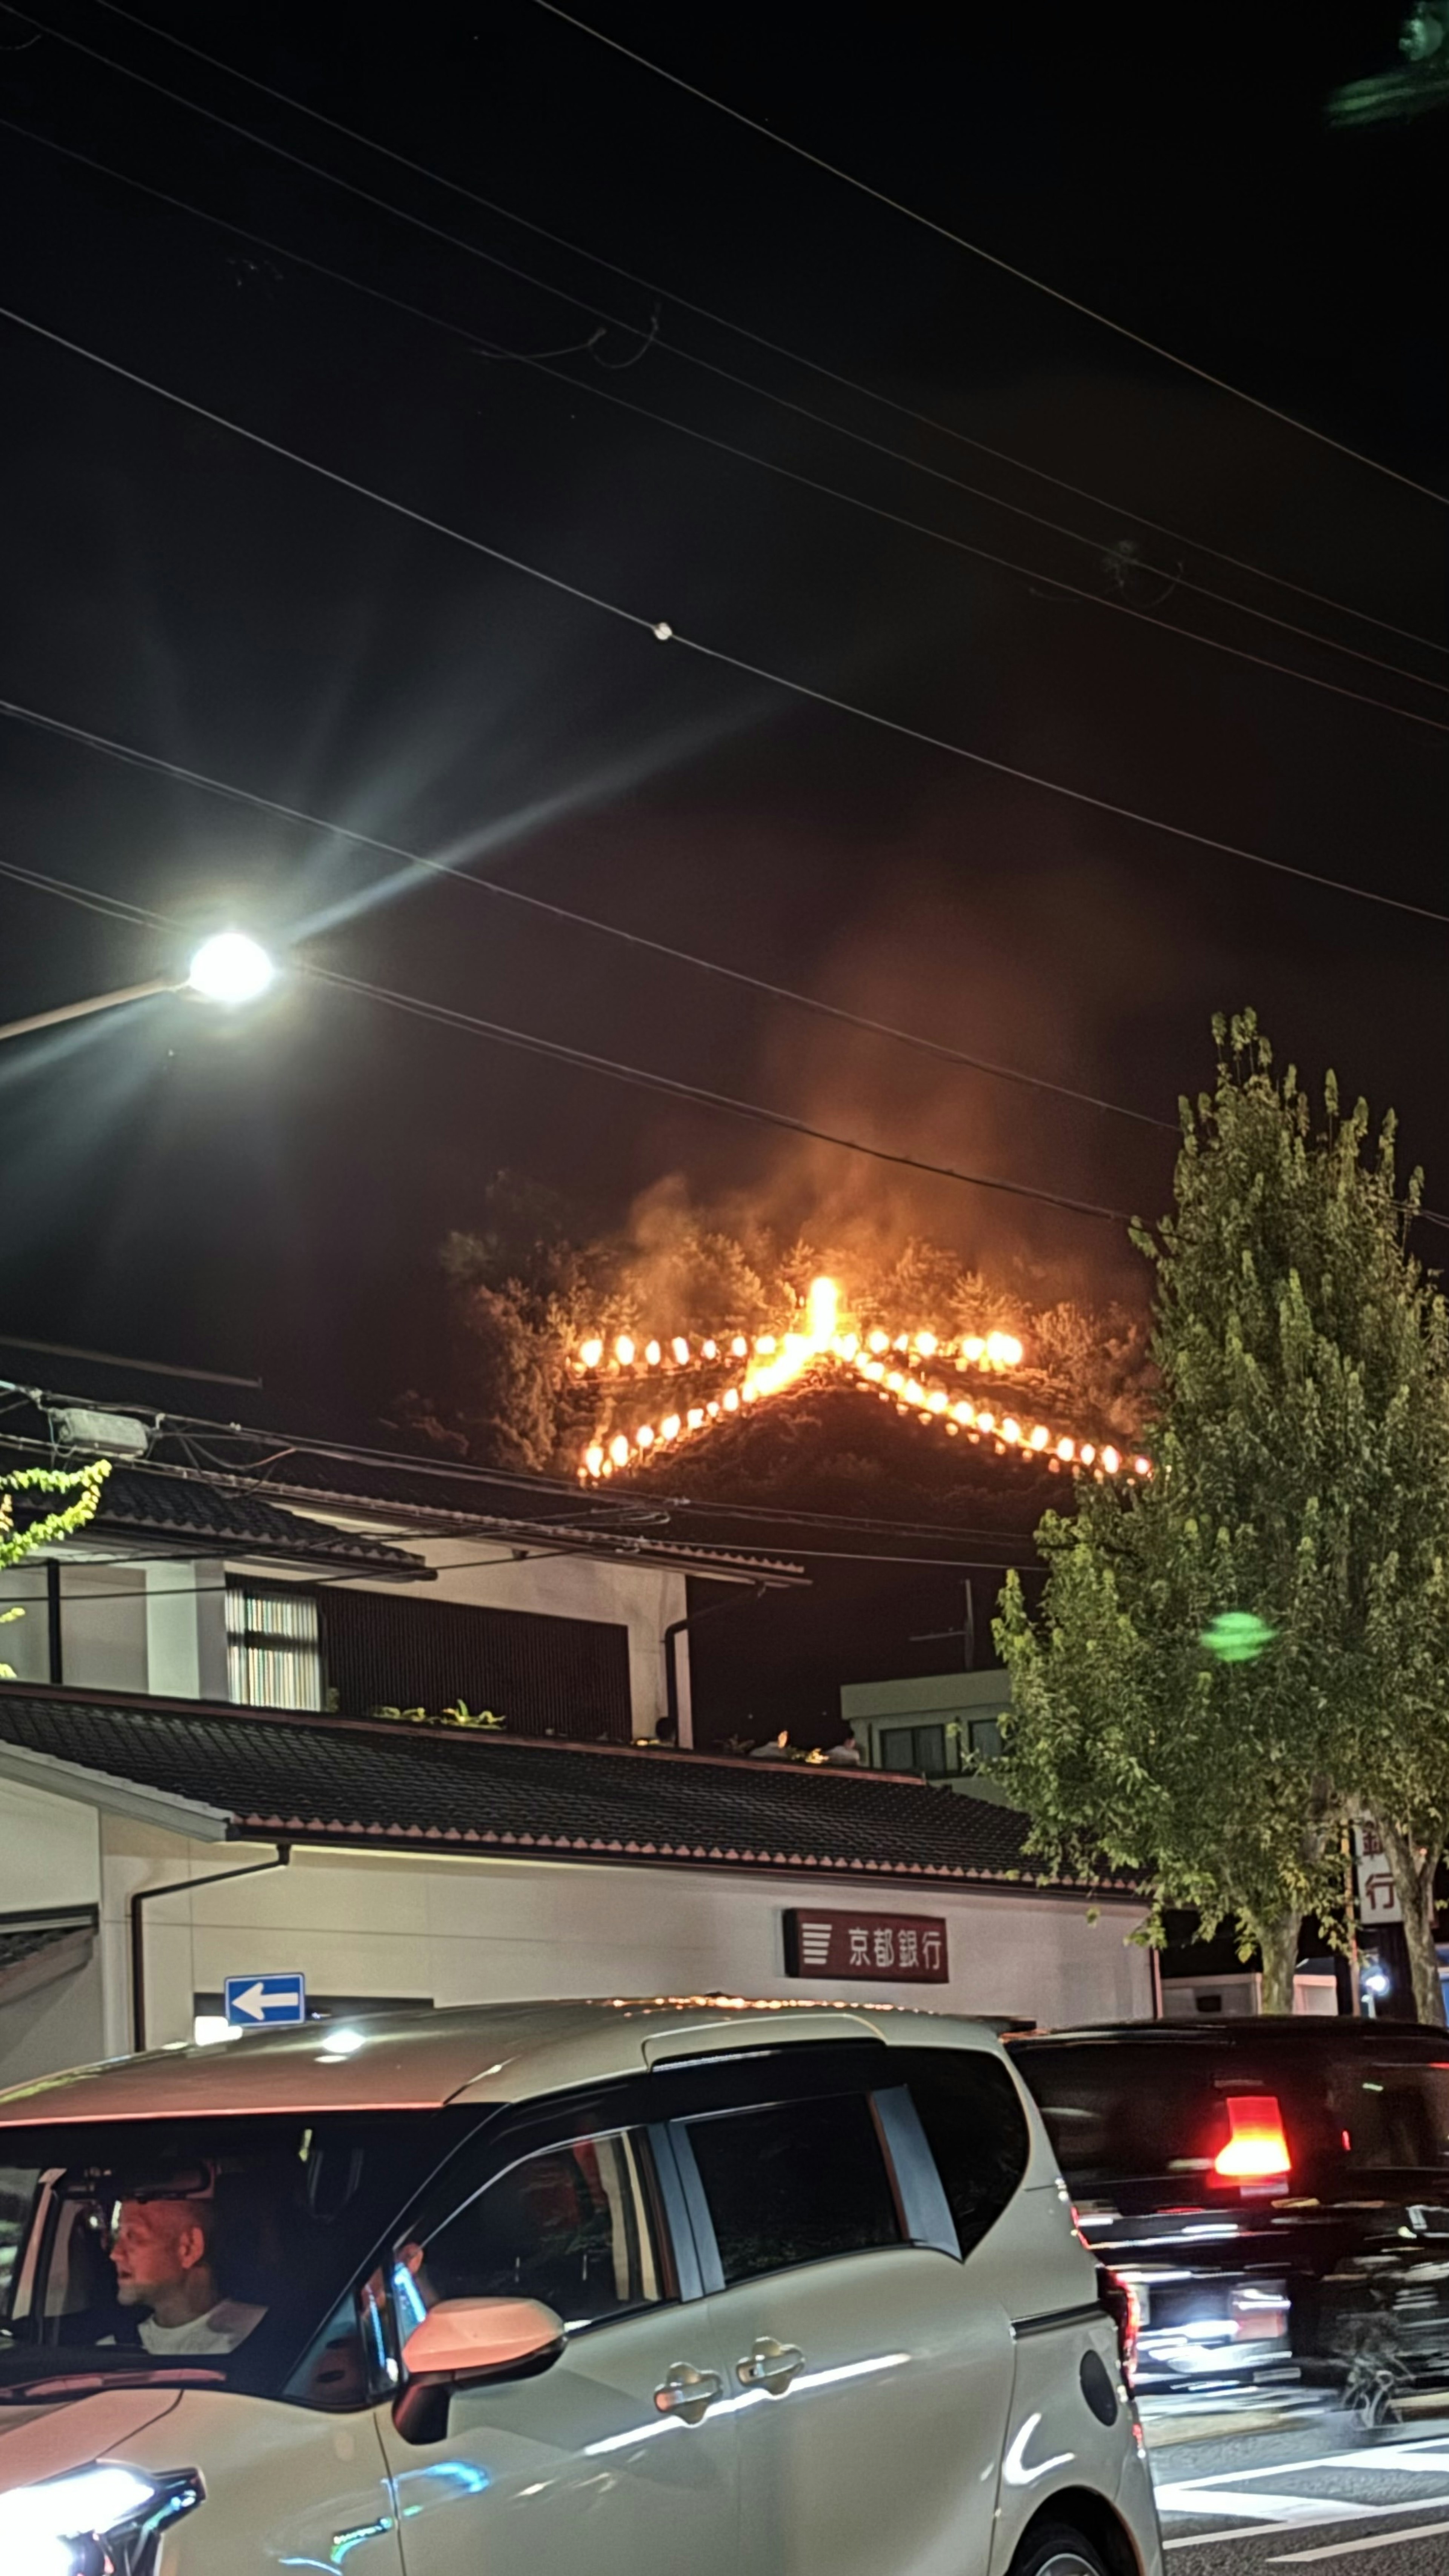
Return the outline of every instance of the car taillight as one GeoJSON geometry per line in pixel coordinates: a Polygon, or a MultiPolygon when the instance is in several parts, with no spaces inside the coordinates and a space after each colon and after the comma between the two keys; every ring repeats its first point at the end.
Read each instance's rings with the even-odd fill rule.
{"type": "Polygon", "coordinates": [[[1213,2160],[1213,2176],[1225,2182],[1250,2182],[1288,2178],[1292,2168],[1278,2098],[1265,2094],[1226,2096],[1225,2105],[1231,2135],[1213,2160]]]}
{"type": "Polygon", "coordinates": [[[1100,2303],[1112,2318],[1116,2329],[1120,2365],[1125,2384],[1130,2389],[1134,2384],[1141,2317],[1140,2303],[1134,2284],[1122,2275],[1101,2266],[1098,2270],[1098,2292],[1100,2303]]]}

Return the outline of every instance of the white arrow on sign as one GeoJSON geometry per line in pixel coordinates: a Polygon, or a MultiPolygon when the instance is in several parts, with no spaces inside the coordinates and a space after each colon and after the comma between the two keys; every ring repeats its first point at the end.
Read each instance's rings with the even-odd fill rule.
{"type": "Polygon", "coordinates": [[[260,2021],[269,2013],[284,2012],[294,2016],[301,2006],[300,1988],[294,1986],[267,1993],[259,1980],[230,1997],[230,2009],[260,2021]]]}

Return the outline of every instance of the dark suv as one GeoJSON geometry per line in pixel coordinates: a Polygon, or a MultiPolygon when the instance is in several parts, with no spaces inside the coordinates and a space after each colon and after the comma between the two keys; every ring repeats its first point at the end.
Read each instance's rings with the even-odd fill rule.
{"type": "Polygon", "coordinates": [[[1199,2025],[1128,2025],[1008,2039],[1011,2057],[1041,2107],[1085,2238],[1135,2294],[1139,2311],[1138,2384],[1143,2392],[1294,2378],[1334,2388],[1370,2422],[1381,2420],[1410,2389],[1449,2389],[1449,2035],[1413,2023],[1304,2017],[1199,2025]]]}

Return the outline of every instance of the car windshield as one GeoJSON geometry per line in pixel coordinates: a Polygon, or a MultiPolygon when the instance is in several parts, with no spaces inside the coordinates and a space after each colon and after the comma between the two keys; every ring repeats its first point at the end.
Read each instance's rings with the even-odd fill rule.
{"type": "Polygon", "coordinates": [[[74,2393],[77,2381],[167,2377],[333,2407],[365,2402],[370,2362],[354,2287],[400,2215],[478,2114],[417,2112],[386,2115],[301,2115],[0,2127],[0,2404],[74,2393]]]}

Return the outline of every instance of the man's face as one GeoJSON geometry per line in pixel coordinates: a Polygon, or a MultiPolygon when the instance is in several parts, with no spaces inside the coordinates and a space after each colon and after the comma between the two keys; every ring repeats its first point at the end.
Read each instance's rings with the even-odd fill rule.
{"type": "Polygon", "coordinates": [[[121,2221],[112,2248],[119,2302],[124,2306],[141,2305],[153,2307],[187,2284],[188,2278],[206,2259],[206,2240],[195,2209],[182,2200],[154,2199],[121,2203],[121,2221]]]}

